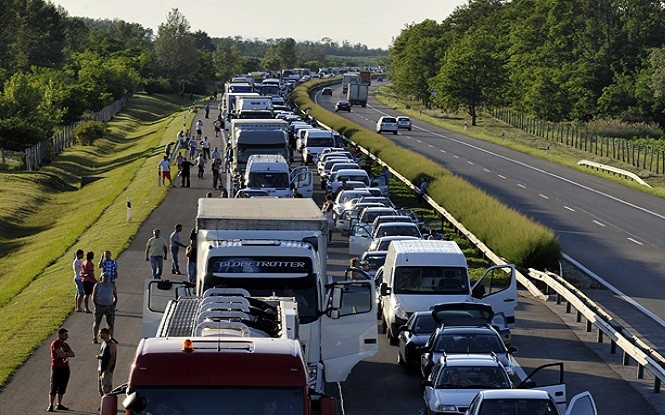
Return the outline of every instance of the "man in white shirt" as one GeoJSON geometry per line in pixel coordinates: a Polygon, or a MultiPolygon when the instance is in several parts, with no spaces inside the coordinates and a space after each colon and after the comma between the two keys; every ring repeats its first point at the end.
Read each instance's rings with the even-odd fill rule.
{"type": "Polygon", "coordinates": [[[171,179],[170,170],[170,163],[168,159],[168,157],[164,156],[163,160],[159,163],[159,168],[161,172],[161,182],[162,186],[165,186],[165,180],[168,180],[171,186],[173,186],[172,177],[171,179]]]}

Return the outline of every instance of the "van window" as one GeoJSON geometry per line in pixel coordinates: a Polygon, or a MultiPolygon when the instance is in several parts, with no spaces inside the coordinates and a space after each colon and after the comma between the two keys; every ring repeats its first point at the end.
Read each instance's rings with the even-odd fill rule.
{"type": "Polygon", "coordinates": [[[332,136],[324,137],[316,137],[308,136],[307,139],[307,146],[310,147],[331,147],[334,145],[334,141],[332,136]]]}
{"type": "Polygon", "coordinates": [[[420,266],[408,266],[406,267],[396,267],[394,275],[394,294],[469,294],[467,269],[460,267],[420,266]]]}
{"type": "Polygon", "coordinates": [[[289,179],[287,173],[263,172],[249,172],[249,180],[246,187],[255,188],[285,188],[289,187],[289,179]]]}

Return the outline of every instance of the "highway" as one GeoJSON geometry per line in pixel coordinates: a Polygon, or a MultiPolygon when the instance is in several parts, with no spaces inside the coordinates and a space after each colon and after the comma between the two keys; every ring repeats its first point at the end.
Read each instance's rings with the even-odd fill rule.
{"type": "MultiPolygon", "coordinates": [[[[413,131],[400,130],[398,135],[387,133],[383,136],[403,147],[425,155],[509,206],[552,229],[560,240],[564,254],[576,261],[648,310],[659,325],[665,326],[665,252],[665,204],[662,199],[604,179],[500,146],[446,130],[413,118],[413,131]]],[[[396,111],[378,102],[371,94],[370,88],[370,100],[366,108],[354,106],[351,113],[343,112],[337,113],[373,131],[380,115],[400,115],[396,111]]],[[[657,349],[665,350],[665,332],[655,328],[652,319],[643,315],[628,322],[650,340],[657,349]]],[[[315,98],[325,109],[334,110],[334,103],[341,98],[341,87],[335,87],[332,97],[317,94],[315,98]]],[[[609,312],[620,316],[625,313],[625,303],[606,304],[609,312]]]]}
{"type": "MultiPolygon", "coordinates": [[[[588,389],[592,391],[602,415],[637,413],[649,415],[660,413],[591,350],[585,346],[560,318],[541,303],[526,296],[520,296],[516,327],[513,333],[513,343],[521,349],[515,356],[526,371],[546,362],[564,361],[569,396],[588,389]]],[[[183,235],[187,235],[194,223],[197,198],[204,196],[211,186],[211,179],[200,180],[193,178],[191,189],[174,188],[143,225],[129,247],[118,258],[122,278],[118,280],[119,298],[116,325],[116,336],[120,343],[118,347],[118,362],[114,377],[114,386],[126,382],[130,364],[141,334],[141,316],[143,279],[149,275],[149,264],[144,261],[144,245],[154,227],[160,227],[164,234],[168,234],[176,223],[184,224],[183,235]]],[[[356,367],[347,381],[340,385],[329,384],[327,389],[341,400],[345,415],[390,415],[421,414],[424,410],[418,378],[407,374],[396,364],[396,347],[388,345],[387,339],[380,337],[379,353],[356,367]]],[[[92,316],[74,312],[63,325],[70,330],[70,343],[77,356],[72,359],[72,377],[64,402],[76,414],[94,414],[99,403],[96,385],[96,372],[98,345],[90,344],[92,316]]],[[[34,354],[0,393],[0,413],[36,414],[44,412],[47,405],[48,383],[48,340],[34,354]]],[[[333,244],[329,248],[329,270],[338,278],[348,262],[346,239],[335,233],[333,244]]],[[[204,134],[213,137],[212,126],[205,123],[204,134]]],[[[211,144],[221,146],[222,139],[214,138],[211,144]]],[[[318,192],[315,198],[319,204],[323,196],[318,192]]]]}

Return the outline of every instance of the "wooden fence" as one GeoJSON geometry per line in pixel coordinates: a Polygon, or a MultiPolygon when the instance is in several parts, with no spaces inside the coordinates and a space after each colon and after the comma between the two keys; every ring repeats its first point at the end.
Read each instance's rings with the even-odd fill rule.
{"type": "Polygon", "coordinates": [[[111,120],[114,116],[124,108],[129,97],[123,97],[110,105],[97,112],[93,112],[85,114],[82,120],[72,125],[65,126],[50,139],[41,141],[36,145],[27,149],[23,152],[16,152],[0,149],[0,169],[5,170],[11,168],[15,170],[22,170],[35,171],[48,162],[67,147],[75,144],[74,131],[76,127],[82,122],[94,120],[94,121],[107,122],[111,120]]]}
{"type": "Polygon", "coordinates": [[[640,145],[632,143],[628,140],[619,138],[600,137],[582,130],[575,125],[554,123],[535,119],[519,112],[504,108],[491,110],[494,117],[501,120],[530,134],[535,135],[573,147],[603,157],[607,157],[627,163],[635,167],[657,174],[665,173],[665,151],[646,145],[640,145]]]}

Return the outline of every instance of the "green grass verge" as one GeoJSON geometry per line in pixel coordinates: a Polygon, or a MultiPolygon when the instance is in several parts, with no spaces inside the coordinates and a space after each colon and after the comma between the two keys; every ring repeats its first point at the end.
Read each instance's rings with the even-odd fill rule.
{"type": "Polygon", "coordinates": [[[102,250],[111,250],[115,257],[127,247],[141,224],[158,205],[166,194],[167,188],[156,186],[157,165],[163,154],[163,145],[174,138],[187,114],[174,97],[137,95],[130,99],[127,108],[108,124],[110,133],[107,138],[98,140],[94,146],[74,146],[67,149],[50,165],[37,172],[28,172],[0,174],[0,192],[11,196],[0,199],[0,385],[5,385],[9,377],[52,332],[60,325],[73,309],[73,272],[71,266],[75,250],[79,248],[99,254],[102,250]],[[100,176],[104,178],[79,189],[80,176],[100,176]],[[126,222],[126,197],[132,199],[132,222],[126,222]]]}
{"type": "Polygon", "coordinates": [[[310,99],[308,91],[331,82],[330,80],[319,80],[300,86],[293,92],[292,100],[303,110],[310,109],[310,114],[318,120],[357,142],[378,157],[413,183],[419,183],[423,177],[429,181],[428,195],[448,211],[497,254],[520,267],[531,267],[541,269],[553,265],[560,256],[560,244],[552,231],[509,208],[426,157],[395,145],[387,138],[326,110],[316,104],[310,99]]]}

